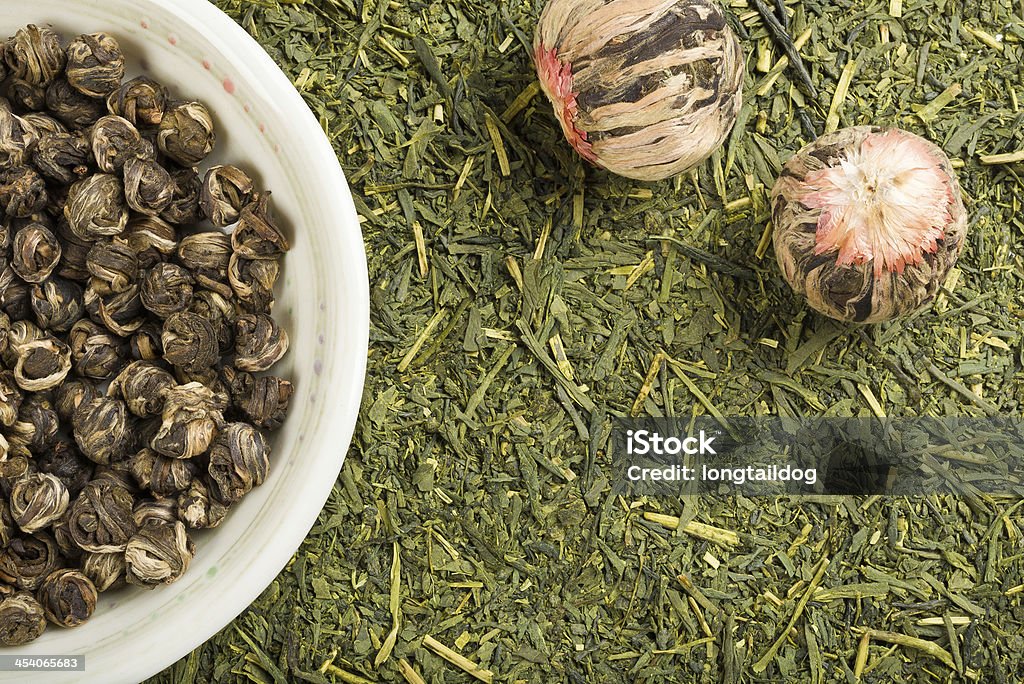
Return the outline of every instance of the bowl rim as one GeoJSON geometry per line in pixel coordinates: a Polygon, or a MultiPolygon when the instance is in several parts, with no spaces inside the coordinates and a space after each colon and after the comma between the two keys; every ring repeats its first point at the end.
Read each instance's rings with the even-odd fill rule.
{"type": "MultiPolygon", "coordinates": [[[[138,682],[165,669],[207,641],[249,607],[285,567],[314,525],[338,478],[355,429],[365,382],[370,321],[369,276],[360,222],[340,160],[321,125],[290,80],[259,43],[235,21],[208,0],[128,0],[144,12],[147,7],[179,21],[200,41],[214,46],[231,63],[245,64],[247,71],[261,75],[261,90],[274,98],[272,105],[290,124],[290,134],[318,174],[318,184],[340,189],[336,193],[326,193],[317,212],[339,217],[330,242],[351,255],[345,262],[346,273],[327,273],[329,285],[345,285],[345,316],[335,316],[325,329],[324,358],[340,358],[342,349],[350,353],[353,345],[362,352],[326,366],[320,382],[328,393],[317,402],[318,423],[330,434],[331,454],[324,453],[303,470],[303,493],[276,521],[258,549],[259,559],[245,565],[244,575],[217,577],[223,588],[216,602],[205,605],[199,629],[178,612],[135,633],[139,648],[135,653],[109,654],[91,660],[87,647],[84,654],[88,670],[70,675],[74,681],[138,682]],[[335,382],[343,374],[356,382],[335,382]],[[340,457],[332,457],[335,444],[340,457]],[[98,665],[111,668],[101,672],[98,665]]],[[[0,655],[33,655],[40,650],[34,648],[23,654],[17,649],[0,649],[0,655]]],[[[51,681],[45,673],[34,674],[41,681],[51,681]]],[[[65,676],[51,675],[54,680],[72,681],[65,676]]],[[[0,681],[9,681],[1,672],[0,681]]]]}

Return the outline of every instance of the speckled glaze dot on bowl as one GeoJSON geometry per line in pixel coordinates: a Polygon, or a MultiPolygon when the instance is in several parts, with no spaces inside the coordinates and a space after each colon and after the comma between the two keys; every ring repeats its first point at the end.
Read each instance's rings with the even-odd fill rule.
{"type": "Polygon", "coordinates": [[[274,436],[270,475],[266,483],[249,494],[216,530],[196,535],[198,551],[190,569],[179,582],[150,591],[134,588],[102,594],[96,614],[85,624],[69,631],[51,625],[39,640],[18,649],[0,648],[0,653],[32,655],[84,654],[86,673],[0,673],[0,682],[137,682],[173,663],[229,623],[273,580],[310,529],[335,483],[352,435],[363,386],[368,339],[369,299],[365,254],[360,229],[346,181],[327,138],[293,86],[256,42],[228,17],[204,0],[37,0],[31,3],[4,1],[0,33],[4,38],[25,24],[51,25],[67,35],[104,30],[116,36],[127,54],[130,75],[145,73],[169,85],[176,94],[205,101],[213,114],[219,136],[213,162],[233,162],[252,173],[258,185],[272,190],[274,208],[294,247],[285,258],[274,315],[289,330],[291,349],[275,372],[294,380],[297,389],[286,424],[274,436]]]}

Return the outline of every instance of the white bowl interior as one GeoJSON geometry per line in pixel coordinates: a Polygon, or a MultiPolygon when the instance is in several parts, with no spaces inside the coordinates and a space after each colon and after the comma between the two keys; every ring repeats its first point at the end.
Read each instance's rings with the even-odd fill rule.
{"type": "MultiPolygon", "coordinates": [[[[190,569],[177,583],[150,591],[133,588],[103,594],[95,615],[84,625],[67,631],[51,625],[39,640],[19,649],[0,649],[0,654],[85,655],[86,672],[45,678],[50,681],[136,682],[172,663],[218,631],[247,606],[280,571],[309,530],[333,487],[350,441],[362,393],[368,337],[368,288],[364,247],[349,190],[328,140],[294,88],[258,45],[228,17],[203,0],[113,0],[82,2],[43,0],[25,3],[4,1],[0,36],[6,37],[25,24],[50,25],[70,37],[82,32],[107,31],[118,39],[128,58],[129,76],[144,73],[168,85],[177,96],[199,99],[209,107],[217,124],[218,144],[208,163],[234,163],[252,174],[257,184],[272,191],[274,211],[293,245],[284,262],[274,314],[290,334],[291,350],[273,372],[291,379],[296,387],[288,420],[274,436],[269,480],[233,508],[220,528],[195,535],[198,551],[190,569]]],[[[0,681],[22,681],[24,674],[0,673],[0,681]]]]}

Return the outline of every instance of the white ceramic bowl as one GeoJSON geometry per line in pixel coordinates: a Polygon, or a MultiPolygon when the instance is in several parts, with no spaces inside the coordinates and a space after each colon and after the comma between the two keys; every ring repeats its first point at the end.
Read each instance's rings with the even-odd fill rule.
{"type": "Polygon", "coordinates": [[[251,603],[282,569],[312,526],[335,482],[351,438],[361,398],[368,341],[369,301],[365,251],[350,193],[335,154],[314,116],[286,77],[256,42],[228,17],[204,0],[8,0],[1,2],[0,38],[29,23],[49,25],[69,36],[103,30],[117,37],[127,56],[130,76],[143,72],[172,87],[177,94],[203,100],[213,113],[219,136],[213,161],[230,161],[249,171],[261,186],[272,190],[275,210],[291,241],[293,249],[286,255],[274,315],[288,329],[292,348],[274,372],[292,379],[296,387],[288,420],[274,436],[270,478],[238,504],[219,528],[197,536],[197,554],[188,572],[177,583],[150,591],[132,588],[102,595],[95,615],[85,624],[69,631],[51,625],[40,639],[20,649],[0,649],[0,654],[85,655],[85,674],[0,673],[0,681],[58,681],[137,682],[174,662],[217,632],[251,603]]]}

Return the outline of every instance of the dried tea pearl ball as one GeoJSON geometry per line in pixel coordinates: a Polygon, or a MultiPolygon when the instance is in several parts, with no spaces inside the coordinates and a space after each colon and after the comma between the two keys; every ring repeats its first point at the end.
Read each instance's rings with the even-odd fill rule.
{"type": "Polygon", "coordinates": [[[64,421],[70,421],[75,411],[82,402],[99,396],[99,392],[91,381],[84,378],[73,377],[66,380],[55,392],[55,408],[60,418],[64,421]]]}
{"type": "Polygon", "coordinates": [[[172,315],[166,320],[163,327],[162,340],[164,351],[164,358],[170,363],[189,371],[196,371],[212,367],[217,362],[219,355],[217,336],[210,323],[199,316],[188,312],[179,312],[172,315]]]}
{"type": "Polygon", "coordinates": [[[144,307],[160,318],[165,319],[176,313],[185,311],[192,302],[194,279],[185,268],[172,263],[162,263],[155,266],[147,272],[140,289],[141,300],[144,307]]]}
{"type": "Polygon", "coordinates": [[[130,122],[123,118],[115,115],[108,115],[101,118],[96,122],[91,131],[91,144],[95,160],[100,170],[106,173],[120,172],[129,159],[138,156],[143,147],[142,139],[138,131],[130,122]]]}
{"type": "Polygon", "coordinates": [[[30,394],[22,405],[17,419],[10,429],[8,438],[24,443],[32,453],[39,453],[50,447],[56,439],[59,428],[59,417],[51,404],[44,394],[30,394]]]}
{"type": "Polygon", "coordinates": [[[109,174],[95,174],[74,183],[69,190],[67,201],[64,208],[64,213],[72,233],[83,240],[94,241],[106,236],[117,235],[124,230],[128,220],[128,209],[124,196],[121,182],[116,176],[109,174]]]}
{"type": "Polygon", "coordinates": [[[130,207],[140,213],[156,217],[169,206],[174,196],[174,186],[169,173],[154,159],[132,158],[124,164],[125,196],[130,207]]]}
{"type": "Polygon", "coordinates": [[[202,180],[196,170],[190,166],[170,171],[171,178],[173,183],[173,197],[168,207],[161,214],[161,218],[170,223],[178,225],[198,223],[202,218],[202,213],[200,205],[200,199],[202,180]]]}
{"type": "Polygon", "coordinates": [[[28,593],[22,592],[4,599],[0,604],[0,644],[7,646],[20,646],[35,640],[44,632],[46,625],[45,613],[41,605],[28,593]]]}
{"type": "Polygon", "coordinates": [[[211,490],[218,499],[229,504],[239,500],[255,486],[262,484],[266,477],[269,467],[269,448],[262,434],[252,426],[246,423],[229,423],[224,427],[211,446],[209,468],[211,490]]]}
{"type": "Polygon", "coordinates": [[[61,44],[60,35],[51,29],[30,24],[16,32],[14,36],[7,44],[3,54],[7,65],[15,78],[37,86],[45,86],[64,70],[66,61],[66,54],[61,44]]]}
{"type": "Polygon", "coordinates": [[[30,223],[15,233],[12,246],[13,255],[11,266],[20,278],[30,283],[41,283],[47,279],[56,267],[61,256],[61,246],[55,235],[42,223],[30,223]]]}
{"type": "Polygon", "coordinates": [[[69,185],[87,175],[93,158],[89,140],[82,133],[58,133],[42,137],[32,153],[32,162],[36,169],[46,178],[64,185],[69,185]]]}
{"type": "Polygon", "coordinates": [[[162,328],[152,323],[145,323],[131,336],[130,345],[132,357],[139,360],[155,361],[163,359],[162,334],[162,328]]]}
{"type": "Polygon", "coordinates": [[[198,315],[209,321],[215,330],[218,339],[219,351],[222,356],[231,353],[234,348],[234,323],[239,314],[233,302],[218,292],[202,289],[197,291],[190,306],[189,311],[198,315]]]}
{"type": "Polygon", "coordinates": [[[160,427],[149,445],[158,453],[172,458],[189,459],[203,453],[208,449],[216,434],[218,425],[223,419],[217,398],[209,388],[199,382],[193,382],[170,388],[166,394],[160,427]]]}
{"type": "Polygon", "coordinates": [[[37,591],[38,600],[43,607],[46,617],[55,624],[68,628],[78,626],[87,620],[94,612],[98,598],[97,589],[89,578],[78,570],[62,569],[48,575],[37,591]]]}
{"type": "Polygon", "coordinates": [[[0,171],[0,208],[8,217],[27,218],[39,213],[43,210],[47,203],[47,191],[45,181],[38,171],[28,166],[17,166],[0,171]]]}
{"type": "Polygon", "coordinates": [[[229,236],[219,232],[203,232],[184,237],[178,246],[177,256],[180,262],[192,272],[200,286],[216,292],[224,297],[232,297],[232,291],[228,282],[228,268],[232,251],[231,240],[229,236]]]}
{"type": "Polygon", "coordinates": [[[247,314],[238,318],[235,323],[235,343],[236,357],[233,365],[240,370],[254,372],[269,370],[288,350],[289,342],[287,334],[272,318],[264,314],[247,314]]]}
{"type": "Polygon", "coordinates": [[[0,167],[7,168],[24,165],[39,141],[39,134],[35,127],[12,111],[8,102],[0,98],[0,167]]]}
{"type": "Polygon", "coordinates": [[[68,338],[76,373],[81,376],[97,380],[105,380],[114,375],[124,363],[125,347],[123,338],[113,334],[89,319],[81,319],[75,323],[70,332],[68,338]]]}
{"type": "Polygon", "coordinates": [[[68,129],[62,123],[48,113],[38,112],[28,112],[21,117],[24,124],[35,130],[40,139],[57,135],[68,134],[68,129]]]}
{"type": "Polygon", "coordinates": [[[73,442],[61,438],[50,448],[36,458],[36,464],[41,472],[57,476],[67,489],[70,497],[76,497],[79,493],[92,478],[94,473],[94,464],[83,456],[73,442]]]}
{"type": "Polygon", "coordinates": [[[22,536],[12,539],[0,552],[0,580],[16,585],[21,589],[31,591],[35,590],[48,574],[59,568],[63,561],[60,550],[52,535],[40,531],[30,536],[22,536]]]}
{"type": "Polygon", "coordinates": [[[227,506],[211,495],[208,489],[198,477],[192,483],[187,491],[180,494],[177,501],[178,507],[178,516],[187,526],[196,529],[216,528],[223,520],[227,512],[227,506]]]}
{"type": "Polygon", "coordinates": [[[83,34],[72,41],[67,50],[67,79],[77,90],[90,97],[104,97],[119,87],[125,71],[125,63],[124,56],[116,40],[107,33],[83,34]]]}
{"type": "Polygon", "coordinates": [[[125,367],[111,383],[108,389],[108,396],[122,398],[131,412],[140,418],[161,415],[167,392],[177,384],[171,374],[155,364],[148,361],[135,361],[125,367]]]}
{"type": "Polygon", "coordinates": [[[249,203],[253,188],[253,182],[245,172],[232,165],[212,166],[207,172],[203,185],[200,202],[205,214],[215,226],[225,227],[237,221],[241,210],[249,203]]]}
{"type": "Polygon", "coordinates": [[[144,313],[139,293],[139,286],[133,282],[126,291],[106,296],[101,295],[90,286],[86,291],[84,297],[86,308],[90,316],[99,319],[108,330],[117,335],[123,337],[129,336],[141,327],[145,323],[144,313]]]}
{"type": "Polygon", "coordinates": [[[9,99],[21,110],[38,111],[45,108],[45,87],[20,79],[16,78],[11,80],[9,87],[9,99]]]}
{"type": "Polygon", "coordinates": [[[83,314],[83,290],[78,284],[56,276],[52,276],[43,283],[33,286],[31,293],[31,305],[37,321],[42,329],[66,333],[83,314]]]}
{"type": "Polygon", "coordinates": [[[119,400],[101,397],[81,404],[73,416],[73,435],[78,446],[84,455],[95,463],[103,465],[108,464],[123,457],[127,451],[131,440],[130,424],[128,418],[126,405],[119,400]]]}
{"type": "Polygon", "coordinates": [[[18,356],[14,371],[15,380],[23,390],[37,392],[49,390],[60,384],[71,369],[71,352],[68,346],[52,337],[28,342],[18,348],[18,356]]]}
{"type": "Polygon", "coordinates": [[[129,221],[123,237],[135,252],[141,267],[149,268],[160,262],[166,257],[174,253],[178,246],[177,232],[173,225],[158,217],[142,215],[133,217],[129,221]]]}
{"type": "Polygon", "coordinates": [[[147,586],[172,583],[181,577],[188,568],[194,555],[195,547],[189,538],[184,524],[178,520],[173,523],[159,524],[151,524],[141,527],[128,543],[125,554],[126,566],[126,576],[128,583],[147,586]]]}
{"type": "Polygon", "coordinates": [[[0,371],[0,424],[8,427],[12,426],[17,419],[18,413],[23,400],[23,395],[16,382],[14,375],[12,371],[0,371]]]}
{"type": "Polygon", "coordinates": [[[107,106],[109,111],[126,119],[135,125],[159,125],[162,119],[167,100],[167,90],[164,86],[145,76],[141,76],[124,83],[107,97],[107,106]]]}
{"type": "Polygon", "coordinates": [[[85,487],[73,503],[68,515],[68,523],[70,534],[76,545],[85,551],[99,553],[123,552],[128,541],[137,529],[132,515],[134,500],[129,489],[114,477],[97,477],[85,487]]]}
{"type": "Polygon", "coordinates": [[[270,212],[270,192],[255,193],[251,202],[240,211],[239,223],[231,235],[233,249],[238,256],[255,259],[277,258],[289,249],[288,241],[272,218],[270,212]]]}
{"type": "Polygon", "coordinates": [[[26,533],[33,533],[45,528],[63,515],[69,505],[69,492],[60,479],[52,475],[43,473],[33,473],[17,481],[11,491],[10,500],[11,514],[16,524],[26,533]]]}
{"type": "Polygon", "coordinates": [[[167,108],[161,121],[157,139],[157,146],[162,153],[183,166],[195,166],[204,160],[213,149],[216,139],[212,119],[209,112],[203,104],[193,101],[174,103],[167,108]]]}
{"type": "Polygon", "coordinates": [[[124,240],[114,240],[106,242],[100,242],[91,248],[87,255],[86,262],[86,267],[92,277],[102,283],[102,288],[94,280],[93,287],[105,294],[119,293],[125,291],[136,282],[138,275],[138,260],[135,252],[124,240]]]}
{"type": "Polygon", "coordinates": [[[239,301],[250,311],[269,314],[274,304],[273,288],[280,274],[280,266],[276,259],[248,259],[235,252],[230,257],[228,267],[228,281],[239,301]]]}
{"type": "MultiPolygon", "coordinates": [[[[167,496],[174,495],[186,489],[191,483],[197,472],[197,466],[190,460],[172,458],[161,455],[149,448],[144,448],[129,460],[130,470],[140,486],[156,495],[167,496]]],[[[138,523],[138,514],[135,519],[138,523]]]]}
{"type": "MultiPolygon", "coordinates": [[[[244,414],[256,426],[266,429],[276,429],[282,424],[286,416],[294,389],[292,383],[279,377],[268,375],[256,376],[243,372],[239,372],[235,381],[231,386],[233,406],[244,414]]],[[[224,369],[226,377],[233,369],[224,369]]]]}
{"type": "Polygon", "coordinates": [[[62,76],[54,79],[46,91],[46,102],[48,111],[63,123],[74,129],[84,129],[96,122],[106,111],[103,100],[87,96],[79,91],[70,84],[67,79],[62,76]]]}
{"type": "Polygon", "coordinates": [[[103,592],[122,584],[125,570],[124,553],[85,553],[82,562],[82,572],[92,581],[98,592],[103,592]]]}

